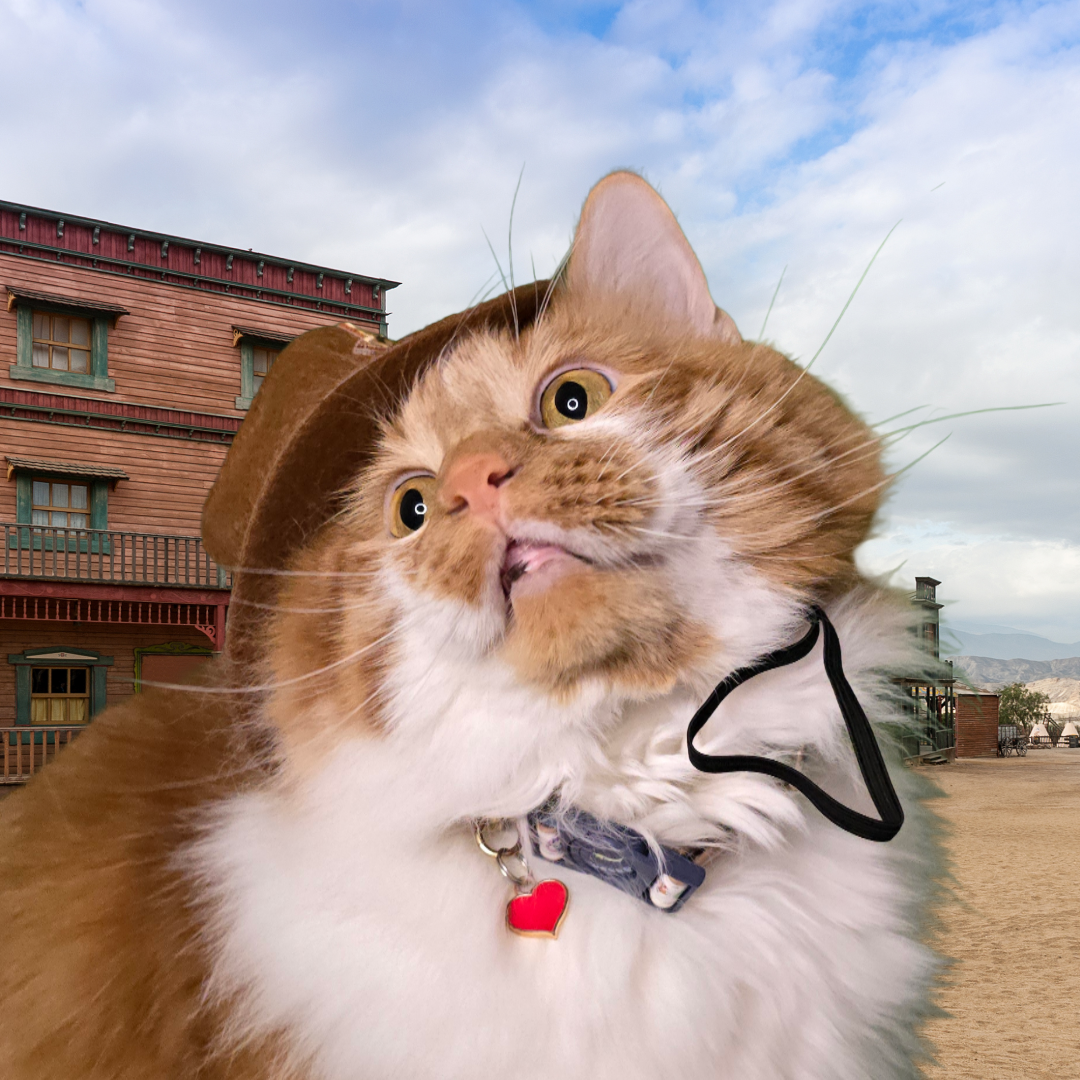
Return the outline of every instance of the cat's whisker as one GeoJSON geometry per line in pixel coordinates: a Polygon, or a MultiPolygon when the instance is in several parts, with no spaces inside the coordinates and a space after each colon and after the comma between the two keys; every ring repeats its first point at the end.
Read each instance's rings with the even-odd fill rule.
{"type": "Polygon", "coordinates": [[[540,326],[545,316],[554,291],[562,277],[568,264],[574,248],[573,241],[560,260],[552,274],[533,325],[540,326]]]}
{"type": "Polygon", "coordinates": [[[596,478],[597,482],[603,479],[607,466],[615,452],[623,444],[618,440],[613,438],[608,447],[602,455],[599,462],[600,468],[596,478]]]}
{"type": "Polygon", "coordinates": [[[523,162],[514,192],[510,211],[508,229],[508,265],[510,281],[510,291],[509,296],[513,317],[515,341],[520,341],[520,327],[516,297],[513,262],[512,241],[512,234],[514,213],[526,163],[523,162]]]}
{"type": "Polygon", "coordinates": [[[690,540],[697,539],[694,534],[675,533],[670,531],[651,529],[647,527],[630,524],[626,524],[621,527],[641,534],[666,539],[690,540]]]}
{"type": "MultiPolygon", "coordinates": [[[[886,476],[882,481],[861,490],[843,501],[833,503],[820,511],[797,518],[787,518],[784,522],[785,527],[805,525],[813,525],[820,521],[894,483],[898,477],[912,468],[948,440],[947,436],[899,470],[886,476]]],[[[772,539],[772,534],[766,533],[749,534],[739,533],[738,540],[742,542],[755,539],[772,539]]]]}
{"type": "Polygon", "coordinates": [[[646,457],[640,457],[638,460],[632,463],[621,473],[610,482],[615,485],[620,482],[634,470],[651,464],[646,457]]]}
{"type": "Polygon", "coordinates": [[[889,231],[873,255],[826,336],[808,363],[800,370],[799,374],[791,384],[772,405],[725,443],[721,444],[713,451],[721,449],[732,441],[740,438],[770,415],[795,389],[809,372],[833,335],[854,299],[879,254],[899,224],[898,221],[889,231]]]}
{"type": "Polygon", "coordinates": [[[275,681],[238,687],[209,686],[141,680],[142,685],[156,688],[188,691],[213,695],[239,695],[268,692],[303,683],[354,661],[381,645],[400,632],[403,626],[396,626],[385,634],[348,654],[316,669],[294,677],[275,681]]]}
{"type": "Polygon", "coordinates": [[[362,578],[368,578],[375,575],[378,571],[313,571],[278,568],[235,567],[232,572],[257,575],[309,578],[342,578],[347,579],[362,578]]]}
{"type": "Polygon", "coordinates": [[[854,460],[861,460],[876,457],[880,449],[880,441],[875,438],[866,441],[841,453],[837,453],[827,461],[820,463],[816,466],[762,487],[759,482],[770,477],[782,475],[779,469],[764,470],[747,479],[739,479],[728,481],[729,483],[754,484],[751,491],[726,494],[716,501],[716,506],[734,499],[751,503],[767,503],[780,491],[812,475],[835,467],[836,462],[857,454],[854,460]]]}
{"type": "Polygon", "coordinates": [[[372,605],[370,599],[351,604],[313,607],[297,607],[236,598],[231,603],[240,606],[252,607],[256,609],[288,614],[326,614],[341,613],[366,609],[372,605]]]}

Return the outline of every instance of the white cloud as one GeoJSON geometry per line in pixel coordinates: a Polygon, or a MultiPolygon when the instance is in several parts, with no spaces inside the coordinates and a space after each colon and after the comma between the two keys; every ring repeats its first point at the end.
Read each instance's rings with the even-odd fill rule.
{"type": "Polygon", "coordinates": [[[938,598],[946,604],[942,617],[958,624],[986,622],[998,623],[1065,642],[1080,641],[1080,545],[1060,540],[1036,541],[958,533],[937,523],[924,522],[867,543],[860,551],[859,564],[868,573],[885,576],[900,568],[893,576],[895,583],[910,590],[915,573],[941,579],[938,598]]]}
{"type": "MultiPolygon", "coordinates": [[[[526,166],[514,231],[517,280],[549,271],[564,249],[588,185],[613,166],[640,166],[668,197],[702,258],[717,298],[755,335],[782,267],[789,267],[767,334],[781,347],[806,358],[817,348],[885,231],[904,218],[815,369],[875,420],[924,403],[939,411],[1064,399],[1060,409],[972,418],[943,426],[952,439],[906,477],[889,504],[883,531],[913,573],[930,572],[946,581],[945,591],[1002,623],[1030,617],[1071,626],[1080,514],[1076,483],[1078,309],[1080,129],[1080,5],[908,5],[788,1],[761,8],[638,0],[625,4],[602,41],[584,32],[544,31],[520,5],[330,4],[313,6],[164,0],[0,0],[5,39],[0,132],[9,151],[0,161],[0,189],[6,198],[401,279],[390,328],[397,335],[463,306],[494,270],[481,226],[503,256],[511,195],[523,161],[526,166]],[[1028,579],[1060,586],[1011,599],[1001,582],[1028,579]],[[946,540],[920,530],[927,519],[946,530],[946,540]]],[[[929,428],[894,448],[897,465],[924,452],[940,429],[929,428]]]]}

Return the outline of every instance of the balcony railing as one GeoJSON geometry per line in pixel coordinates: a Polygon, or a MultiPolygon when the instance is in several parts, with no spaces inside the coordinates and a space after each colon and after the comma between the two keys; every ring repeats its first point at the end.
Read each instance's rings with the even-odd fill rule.
{"type": "Polygon", "coordinates": [[[0,736],[3,742],[3,761],[0,785],[22,784],[26,782],[49,761],[53,760],[60,749],[85,729],[86,725],[34,725],[0,728],[0,736]]]}
{"type": "Polygon", "coordinates": [[[213,561],[203,547],[200,537],[104,530],[75,529],[0,523],[3,534],[3,561],[0,576],[22,579],[162,586],[177,588],[231,589],[231,575],[213,561]]]}

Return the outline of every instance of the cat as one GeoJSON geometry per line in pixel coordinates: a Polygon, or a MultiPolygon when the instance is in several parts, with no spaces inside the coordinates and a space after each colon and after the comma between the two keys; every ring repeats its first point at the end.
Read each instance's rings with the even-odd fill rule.
{"type": "MultiPolygon", "coordinates": [[[[939,959],[925,941],[940,868],[938,828],[918,774],[891,769],[907,818],[895,840],[878,844],[836,827],[789,785],[753,772],[707,775],[689,762],[686,724],[719,680],[804,636],[814,604],[836,625],[848,677],[878,728],[901,719],[886,673],[918,662],[904,601],[858,573],[853,552],[868,535],[887,485],[878,438],[830,389],[768,345],[747,342],[713,300],[699,262],[664,200],[636,173],[613,172],[586,199],[564,272],[402,341],[375,360],[351,356],[348,326],[313,332],[286,350],[256,402],[207,505],[204,532],[212,552],[237,566],[227,653],[192,687],[162,689],[109,709],[24,791],[0,805],[0,923],[5,929],[0,1057],[11,1080],[327,1080],[488,1078],[855,1080],[918,1077],[939,959]],[[593,822],[665,871],[692,859],[701,884],[657,877],[648,895],[633,895],[565,859],[558,823],[593,822]],[[539,931],[509,903],[543,878],[565,903],[539,931]]],[[[712,754],[762,755],[800,769],[849,806],[874,814],[817,647],[802,660],[749,678],[722,702],[696,744],[712,754]]]]}

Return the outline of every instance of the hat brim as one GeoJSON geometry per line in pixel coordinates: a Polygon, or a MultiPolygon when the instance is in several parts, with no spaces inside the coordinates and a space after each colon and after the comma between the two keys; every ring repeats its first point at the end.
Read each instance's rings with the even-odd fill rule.
{"type": "Polygon", "coordinates": [[[530,284],[428,326],[385,349],[373,350],[367,337],[346,322],[310,331],[289,344],[278,358],[243,423],[204,506],[201,528],[205,547],[216,562],[234,570],[228,633],[228,654],[235,659],[248,658],[266,611],[257,605],[271,602],[279,584],[275,575],[338,509],[337,497],[371,456],[382,418],[398,408],[422,372],[457,338],[481,329],[524,328],[532,323],[548,290],[547,281],[530,284]]]}

